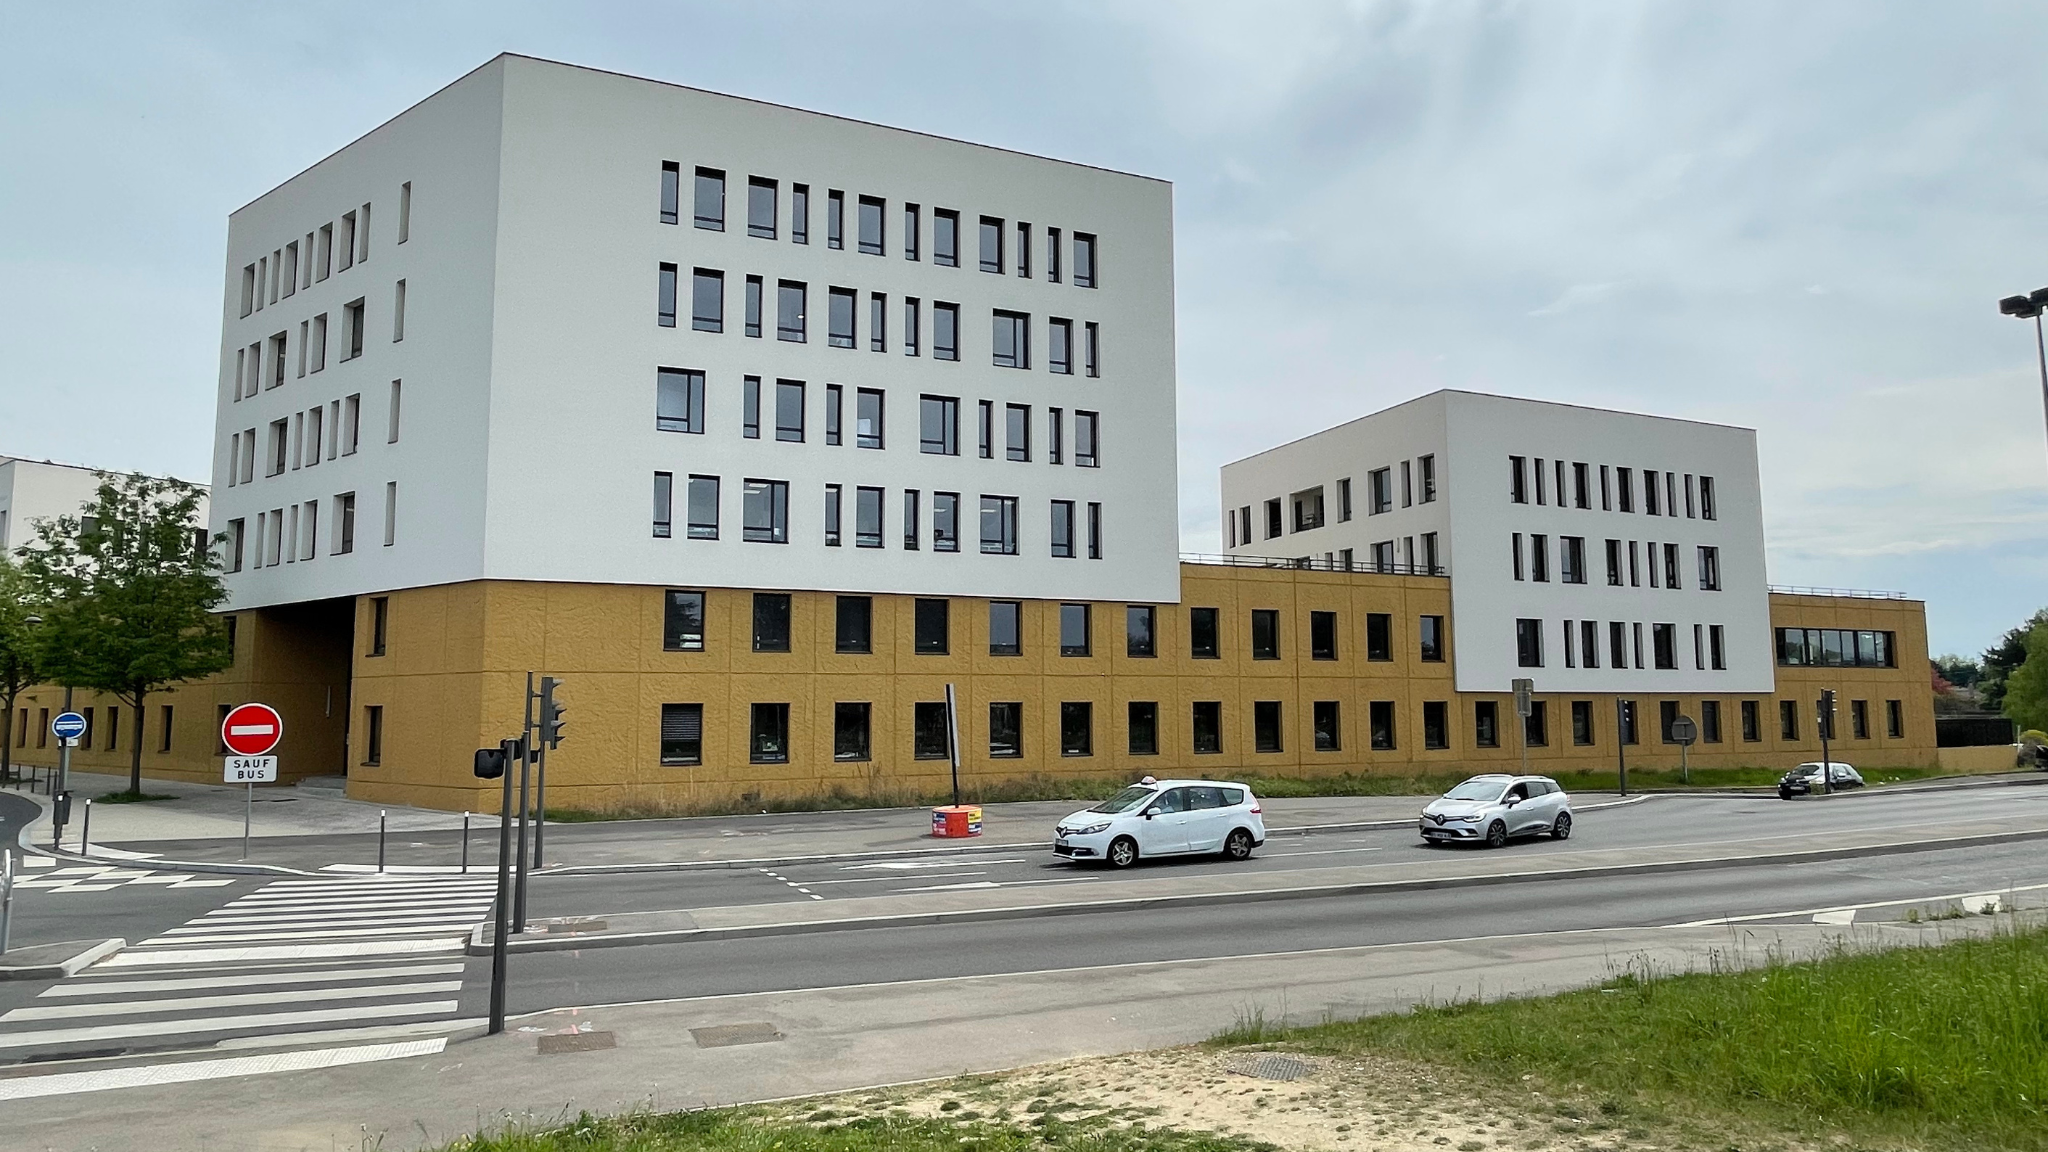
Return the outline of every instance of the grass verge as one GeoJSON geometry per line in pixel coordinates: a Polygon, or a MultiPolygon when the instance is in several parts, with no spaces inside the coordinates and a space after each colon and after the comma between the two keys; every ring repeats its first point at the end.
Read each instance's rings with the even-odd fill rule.
{"type": "Polygon", "coordinates": [[[169,795],[138,793],[126,791],[115,791],[95,798],[94,802],[102,804],[120,804],[165,801],[173,800],[177,797],[169,795]]]}
{"type": "Polygon", "coordinates": [[[2048,1150],[2048,929],[2034,926],[1930,947],[1867,953],[1840,952],[1808,963],[1774,961],[1759,969],[1660,976],[1626,973],[1590,990],[1545,998],[1420,1008],[1411,1014],[1287,1029],[1249,1020],[1217,1043],[1261,1042],[1328,1057],[1370,1053],[1438,1063],[1491,1076],[1508,1085],[1592,1092],[1624,1110],[1643,1106],[1717,1110],[1749,1124],[1839,1128],[1854,1139],[1960,1149],[2048,1150]]]}
{"type": "Polygon", "coordinates": [[[720,1110],[595,1118],[586,1113],[571,1124],[552,1130],[479,1135],[449,1146],[448,1152],[817,1152],[1266,1152],[1274,1145],[1241,1137],[1134,1126],[1119,1126],[1051,1119],[1022,1124],[983,1118],[962,1119],[885,1115],[840,1119],[834,1111],[824,1108],[801,1120],[754,1109],[720,1110]]]}

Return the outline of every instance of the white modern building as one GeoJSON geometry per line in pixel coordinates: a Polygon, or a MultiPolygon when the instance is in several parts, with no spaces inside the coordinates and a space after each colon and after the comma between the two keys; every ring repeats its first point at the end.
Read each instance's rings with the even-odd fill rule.
{"type": "Polygon", "coordinates": [[[1540,692],[1771,692],[1775,683],[1755,435],[1749,429],[1446,389],[1229,464],[1223,469],[1224,547],[1231,556],[1283,556],[1340,569],[1448,575],[1451,586],[1456,683],[1461,692],[1505,692],[1516,677],[1531,678],[1540,692]]]}
{"type": "MultiPolygon", "coordinates": [[[[102,471],[83,466],[0,455],[0,556],[17,551],[36,540],[36,521],[81,515],[81,510],[95,499],[102,471]]],[[[205,491],[201,490],[200,516],[206,517],[205,491]]]]}
{"type": "Polygon", "coordinates": [[[1174,601],[1178,595],[1171,185],[1156,180],[559,63],[504,54],[232,214],[225,276],[212,527],[227,535],[233,608],[340,598],[393,589],[493,580],[1174,601]]]}

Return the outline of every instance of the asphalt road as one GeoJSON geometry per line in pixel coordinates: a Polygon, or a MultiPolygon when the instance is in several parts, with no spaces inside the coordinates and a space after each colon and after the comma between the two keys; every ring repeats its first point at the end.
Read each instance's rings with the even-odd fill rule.
{"type": "Polygon", "coordinates": [[[1815,910],[1854,904],[1917,901],[2048,883],[2048,867],[2036,842],[2006,846],[1894,855],[1793,866],[1783,865],[1221,905],[719,941],[515,955],[510,964],[513,1011],[621,1002],[1035,971],[1553,931],[1664,925],[1714,918],[1781,914],[1810,918],[1815,910]]]}
{"type": "MultiPolygon", "coordinates": [[[[618,913],[985,888],[1055,886],[1076,881],[1195,875],[1217,871],[1304,871],[1428,858],[1435,854],[1488,851],[1475,846],[1426,847],[1412,828],[1274,837],[1246,863],[1194,857],[1151,861],[1122,872],[1060,860],[1044,848],[997,848],[967,854],[875,861],[846,861],[759,868],[535,877],[531,882],[528,913],[535,918],[606,915],[618,913]]],[[[1659,797],[1637,805],[1579,813],[1573,838],[1565,843],[1544,838],[1517,841],[1500,852],[1516,858],[1537,858],[1560,851],[1685,845],[1776,839],[1789,851],[1813,833],[1883,828],[1908,833],[1917,825],[1962,823],[1982,814],[2048,816],[2048,788],[2011,788],[1979,791],[1854,796],[1831,800],[1791,802],[1753,797],[1659,797]]]]}

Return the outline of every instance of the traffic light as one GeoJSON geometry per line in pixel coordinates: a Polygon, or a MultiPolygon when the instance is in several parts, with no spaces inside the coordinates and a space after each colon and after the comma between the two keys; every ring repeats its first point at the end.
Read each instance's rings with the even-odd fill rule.
{"type": "Polygon", "coordinates": [[[482,779],[497,779],[503,777],[508,765],[522,760],[526,753],[524,739],[503,740],[498,747],[477,750],[474,755],[473,772],[476,777],[482,779]]]}
{"type": "Polygon", "coordinates": [[[542,677],[539,740],[550,749],[558,748],[562,738],[566,708],[556,694],[562,683],[551,677],[542,677]]]}

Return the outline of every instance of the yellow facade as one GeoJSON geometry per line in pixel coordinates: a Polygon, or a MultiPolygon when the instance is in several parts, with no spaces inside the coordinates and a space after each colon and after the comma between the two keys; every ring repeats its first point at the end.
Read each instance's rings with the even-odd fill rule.
{"type": "MultiPolygon", "coordinates": [[[[472,751],[519,733],[528,670],[562,679],[568,736],[549,759],[549,807],[660,810],[840,791],[885,799],[942,793],[949,779],[947,762],[913,756],[913,705],[959,693],[963,784],[971,787],[1030,777],[1235,776],[1399,775],[1511,769],[1519,758],[1511,698],[1454,691],[1449,582],[1440,578],[1184,564],[1181,603],[1156,605],[1155,656],[1126,652],[1124,603],[1091,604],[1090,655],[1060,655],[1058,602],[1023,601],[1021,655],[990,655],[988,600],[951,599],[946,654],[914,652],[914,597],[872,596],[872,653],[835,652],[836,594],[793,593],[789,652],[753,652],[751,590],[707,588],[702,651],[663,650],[663,588],[486,581],[407,590],[345,603],[238,614],[238,664],[226,674],[159,700],[177,708],[172,751],[145,754],[148,774],[217,780],[216,709],[249,698],[277,704],[286,715],[285,778],[346,771],[350,796],[378,802],[494,811],[498,791],[471,776],[472,751]],[[659,727],[663,703],[703,706],[701,764],[662,765],[659,727]],[[750,705],[773,702],[790,706],[787,762],[750,760],[750,705]],[[833,718],[836,702],[870,703],[869,759],[835,760],[833,718]],[[1023,704],[1021,755],[989,755],[989,703],[1023,704]],[[1091,754],[1062,755],[1060,704],[1092,704],[1091,754]],[[1129,752],[1129,703],[1158,704],[1158,753],[1129,752]],[[1190,650],[1190,609],[1216,608],[1221,642],[1215,659],[1195,659],[1190,650]],[[1220,704],[1221,751],[1195,753],[1191,716],[1196,701],[1220,704]],[[1279,612],[1278,658],[1253,658],[1250,621],[1255,608],[1279,612]],[[1280,704],[1279,750],[1255,751],[1252,719],[1258,702],[1280,704]],[[1318,751],[1312,719],[1316,701],[1337,703],[1338,748],[1318,751]],[[1422,660],[1418,632],[1425,615],[1445,618],[1444,660],[1422,660]],[[1497,747],[1475,747],[1475,704],[1494,700],[1500,721],[1497,747]],[[1374,701],[1392,706],[1393,748],[1372,748],[1367,719],[1374,701]],[[1335,657],[1310,652],[1311,615],[1335,613],[1335,657]],[[1390,660],[1367,659],[1368,615],[1390,618],[1390,660]],[[1444,708],[1446,747],[1425,747],[1425,708],[1444,708]]],[[[1813,700],[1827,687],[1841,696],[1834,757],[1866,767],[1923,767],[1937,762],[1922,605],[1917,601],[1773,595],[1773,626],[1892,631],[1895,668],[1778,667],[1776,696],[1721,696],[1721,741],[1691,748],[1694,767],[1788,766],[1819,755],[1813,700]],[[1781,736],[1779,700],[1798,701],[1798,736],[1781,736]],[[1757,740],[1743,739],[1742,701],[1756,701],[1757,740]],[[1867,734],[1852,733],[1853,700],[1867,701],[1867,734]],[[1888,733],[1888,701],[1898,700],[1903,736],[1888,733]]],[[[1547,710],[1547,743],[1528,750],[1531,771],[1611,770],[1617,756],[1614,696],[1537,694],[1547,710]],[[1592,742],[1574,742],[1571,702],[1591,702],[1592,742]]],[[[1636,693],[1638,742],[1625,749],[1630,768],[1676,768],[1680,749],[1661,740],[1659,705],[1668,699],[1697,720],[1706,696],[1636,693]]],[[[126,767],[127,732],[116,749],[81,751],[74,763],[100,771],[126,767]]],[[[30,738],[17,755],[44,763],[55,753],[30,738]]],[[[24,699],[33,724],[53,689],[24,699]]]]}

